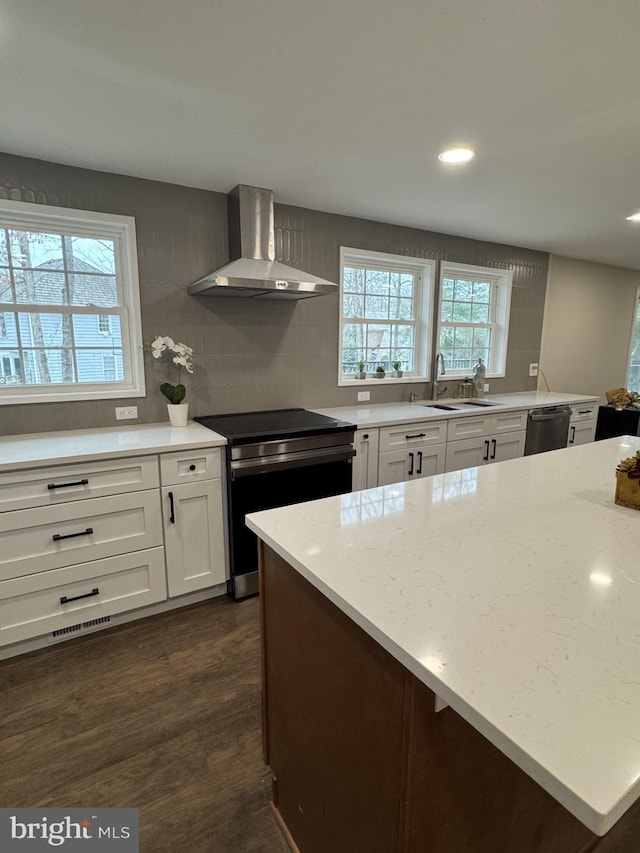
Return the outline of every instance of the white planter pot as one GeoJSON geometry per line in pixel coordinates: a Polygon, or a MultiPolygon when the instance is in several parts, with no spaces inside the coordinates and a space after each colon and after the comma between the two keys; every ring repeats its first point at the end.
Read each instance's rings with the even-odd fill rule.
{"type": "Polygon", "coordinates": [[[170,423],[172,427],[186,427],[187,425],[189,404],[187,403],[174,404],[168,403],[167,406],[170,423]]]}

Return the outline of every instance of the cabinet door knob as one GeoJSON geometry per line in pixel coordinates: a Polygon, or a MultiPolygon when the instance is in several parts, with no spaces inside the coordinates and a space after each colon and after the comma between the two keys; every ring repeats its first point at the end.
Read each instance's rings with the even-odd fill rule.
{"type": "Polygon", "coordinates": [[[191,464],[189,467],[190,472],[191,471],[195,471],[196,470],[196,466],[195,464],[191,464]]]}
{"type": "Polygon", "coordinates": [[[369,434],[364,434],[363,437],[364,440],[368,440],[369,438],[369,434]]]}

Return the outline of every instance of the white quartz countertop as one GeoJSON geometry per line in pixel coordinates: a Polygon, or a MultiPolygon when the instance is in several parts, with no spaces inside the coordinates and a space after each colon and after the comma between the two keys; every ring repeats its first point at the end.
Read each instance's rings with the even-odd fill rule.
{"type": "Polygon", "coordinates": [[[248,526],[420,679],[596,834],[603,836],[640,794],[640,563],[634,554],[640,528],[640,512],[614,504],[615,464],[640,448],[640,438],[623,437],[249,515],[248,526]]]}
{"type": "Polygon", "coordinates": [[[186,427],[173,428],[167,423],[30,434],[0,437],[0,471],[18,468],[30,468],[53,464],[62,464],[121,456],[141,455],[227,445],[226,438],[194,422],[189,422],[186,427]]]}
{"type": "Polygon", "coordinates": [[[355,424],[359,428],[373,428],[392,424],[405,423],[436,419],[448,419],[471,415],[477,416],[484,412],[506,411],[560,405],[571,405],[596,402],[599,398],[595,396],[571,394],[567,393],[534,391],[495,395],[486,395],[483,400],[498,404],[494,407],[466,406],[463,399],[443,398],[437,401],[423,400],[412,403],[395,403],[373,404],[365,403],[352,406],[312,409],[319,413],[355,424]],[[461,408],[450,411],[432,408],[433,404],[456,406],[461,408]]]}

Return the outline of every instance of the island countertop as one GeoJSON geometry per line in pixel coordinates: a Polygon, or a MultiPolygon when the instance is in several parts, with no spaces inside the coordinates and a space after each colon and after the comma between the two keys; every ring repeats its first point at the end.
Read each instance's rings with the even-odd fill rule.
{"type": "Polygon", "coordinates": [[[249,515],[247,525],[305,578],[592,831],[603,836],[640,795],[640,569],[633,555],[640,514],[614,504],[615,468],[618,461],[640,449],[640,438],[624,437],[460,471],[249,515]]]}

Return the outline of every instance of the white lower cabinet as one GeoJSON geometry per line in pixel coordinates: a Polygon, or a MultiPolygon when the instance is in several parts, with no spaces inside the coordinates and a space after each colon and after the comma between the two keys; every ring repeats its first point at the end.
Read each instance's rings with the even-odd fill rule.
{"type": "Polygon", "coordinates": [[[169,598],[224,582],[226,577],[223,518],[223,500],[221,480],[215,479],[162,487],[162,495],[168,589],[169,598]]]}
{"type": "Polygon", "coordinates": [[[526,429],[512,432],[453,441],[449,441],[446,446],[446,463],[445,470],[449,472],[463,469],[521,457],[524,453],[526,437],[526,429]]]}
{"type": "Polygon", "coordinates": [[[413,446],[410,450],[402,449],[383,452],[379,454],[378,475],[378,482],[379,486],[426,477],[441,473],[445,470],[446,444],[434,445],[426,444],[413,446]]]}
{"type": "Polygon", "coordinates": [[[356,452],[352,465],[352,491],[356,491],[374,487],[378,485],[378,462],[379,440],[379,430],[375,428],[369,430],[365,429],[356,431],[354,437],[354,448],[356,452]]]}
{"type": "Polygon", "coordinates": [[[592,404],[572,405],[570,422],[567,440],[567,447],[576,446],[589,443],[595,440],[595,436],[597,423],[598,407],[597,403],[592,404]]]}
{"type": "Polygon", "coordinates": [[[595,438],[596,427],[597,423],[596,419],[572,422],[569,427],[567,447],[576,446],[593,442],[595,438]]]}
{"type": "Polygon", "coordinates": [[[15,643],[29,638],[165,600],[167,593],[163,547],[157,547],[132,553],[11,579],[0,582],[0,645],[15,643]]]}
{"type": "Polygon", "coordinates": [[[75,631],[111,616],[146,607],[173,597],[219,585],[226,580],[226,553],[223,520],[223,485],[222,454],[219,448],[206,448],[134,457],[2,472],[0,483],[0,647],[44,637],[49,632],[68,629],[75,631]]]}

